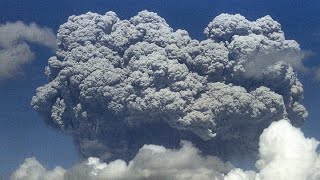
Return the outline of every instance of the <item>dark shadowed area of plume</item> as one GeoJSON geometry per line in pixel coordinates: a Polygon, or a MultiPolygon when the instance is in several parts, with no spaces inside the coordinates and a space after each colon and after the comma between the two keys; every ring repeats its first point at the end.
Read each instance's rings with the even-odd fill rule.
{"type": "Polygon", "coordinates": [[[303,88],[293,68],[301,62],[302,54],[298,43],[293,40],[286,40],[280,24],[267,15],[255,21],[250,21],[239,15],[222,14],[213,19],[205,29],[206,40],[200,41],[190,38],[186,30],[173,30],[164,19],[151,12],[143,11],[128,20],[120,20],[114,12],[108,12],[104,15],[89,13],[77,16],[71,16],[65,24],[61,25],[57,35],[59,45],[55,56],[50,58],[45,73],[50,81],[38,89],[32,100],[32,107],[45,117],[46,123],[72,136],[84,157],[94,156],[104,160],[120,158],[130,160],[144,144],[156,144],[171,148],[177,147],[182,139],[191,141],[204,153],[217,155],[227,160],[233,154],[256,154],[259,137],[263,130],[273,122],[282,119],[290,119],[293,125],[301,127],[308,114],[302,103],[303,97],[303,88]]]}

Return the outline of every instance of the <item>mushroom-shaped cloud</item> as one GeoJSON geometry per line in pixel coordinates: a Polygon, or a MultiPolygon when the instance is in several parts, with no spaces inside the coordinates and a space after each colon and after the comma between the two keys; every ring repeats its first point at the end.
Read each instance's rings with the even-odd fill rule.
{"type": "Polygon", "coordinates": [[[264,128],[268,127],[272,122],[288,117],[296,127],[302,125],[307,116],[307,111],[301,103],[303,99],[303,89],[292,67],[291,61],[282,58],[291,56],[300,52],[299,44],[292,40],[286,40],[278,22],[267,16],[252,22],[240,15],[223,14],[216,17],[204,31],[208,39],[201,41],[192,39],[185,30],[173,30],[164,19],[152,12],[144,11],[128,20],[120,20],[114,12],[107,12],[104,16],[90,12],[79,16],[71,16],[65,24],[61,25],[58,34],[58,48],[55,56],[50,58],[45,72],[50,83],[38,88],[32,100],[32,107],[44,116],[47,123],[74,137],[75,142],[84,156],[95,156],[104,160],[118,158],[131,159],[144,144],[157,144],[170,148],[179,146],[180,140],[183,139],[200,142],[199,148],[203,150],[209,146],[214,147],[217,143],[222,149],[224,144],[232,144],[234,149],[257,150],[259,136],[264,128]],[[253,67],[259,67],[259,72],[252,73],[253,67]]]}

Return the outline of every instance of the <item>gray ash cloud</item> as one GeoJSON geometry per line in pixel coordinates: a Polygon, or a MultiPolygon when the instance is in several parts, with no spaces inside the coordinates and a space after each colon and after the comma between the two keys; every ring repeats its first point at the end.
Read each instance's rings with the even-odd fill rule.
{"type": "Polygon", "coordinates": [[[108,12],[104,15],[89,12],[78,16],[71,16],[66,23],[60,26],[57,36],[58,46],[55,56],[49,59],[45,72],[49,82],[38,89],[31,103],[34,109],[44,116],[46,123],[72,136],[84,157],[94,156],[106,161],[118,158],[129,160],[134,157],[144,144],[155,144],[170,148],[178,147],[182,139],[191,141],[204,153],[218,155],[224,159],[228,159],[229,154],[251,152],[257,152],[259,137],[263,130],[273,122],[284,118],[289,120],[296,126],[301,126],[308,114],[303,104],[303,88],[293,68],[302,61],[301,51],[297,42],[293,40],[286,40],[280,24],[267,15],[255,21],[250,21],[240,15],[221,14],[212,20],[203,32],[208,38],[200,41],[191,38],[185,30],[173,30],[166,21],[155,13],[143,11],[128,20],[120,20],[114,12],[108,12]]]}

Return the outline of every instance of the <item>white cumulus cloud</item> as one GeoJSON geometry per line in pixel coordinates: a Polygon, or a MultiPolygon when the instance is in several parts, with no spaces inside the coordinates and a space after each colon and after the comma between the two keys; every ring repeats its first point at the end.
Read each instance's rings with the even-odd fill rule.
{"type": "Polygon", "coordinates": [[[293,127],[287,120],[281,120],[281,121],[272,123],[269,128],[265,129],[260,137],[259,150],[259,155],[260,159],[257,161],[256,166],[259,171],[258,173],[246,172],[240,169],[233,170],[224,178],[228,180],[269,180],[277,179],[282,180],[320,180],[320,157],[316,150],[319,144],[319,142],[313,138],[305,138],[300,129],[293,127]]]}
{"type": "Polygon", "coordinates": [[[82,163],[77,165],[66,171],[58,167],[51,171],[46,171],[40,163],[34,158],[26,159],[19,169],[15,171],[11,178],[13,180],[28,179],[32,178],[35,180],[49,179],[51,178],[55,179],[68,180],[72,179],[85,180],[108,179],[119,180],[131,179],[133,180],[146,179],[174,179],[181,180],[188,179],[196,180],[200,179],[207,180],[214,178],[222,178],[224,173],[226,173],[232,169],[231,163],[224,163],[216,157],[208,156],[201,156],[200,151],[188,142],[183,142],[181,149],[177,150],[171,149],[167,149],[162,146],[154,145],[144,145],[139,151],[135,158],[128,163],[122,160],[117,160],[107,163],[100,162],[100,159],[91,157],[82,163]]]}
{"type": "Polygon", "coordinates": [[[305,138],[300,129],[293,127],[288,120],[281,120],[272,124],[266,129],[265,129],[260,137],[259,150],[259,159],[256,164],[258,172],[253,171],[245,171],[239,168],[235,168],[229,163],[225,163],[216,157],[210,156],[203,156],[200,151],[189,142],[183,142],[181,148],[177,150],[173,149],[167,149],[161,146],[155,145],[145,145],[141,148],[136,156],[128,163],[122,160],[117,160],[107,163],[101,162],[99,158],[90,157],[85,161],[67,170],[57,167],[52,170],[47,170],[34,158],[26,159],[24,163],[12,174],[11,180],[20,180],[24,179],[41,180],[100,180],[104,179],[121,180],[133,180],[148,179],[155,180],[159,179],[180,180],[276,180],[320,180],[320,157],[316,150],[318,146],[319,142],[312,138],[305,138]]]}

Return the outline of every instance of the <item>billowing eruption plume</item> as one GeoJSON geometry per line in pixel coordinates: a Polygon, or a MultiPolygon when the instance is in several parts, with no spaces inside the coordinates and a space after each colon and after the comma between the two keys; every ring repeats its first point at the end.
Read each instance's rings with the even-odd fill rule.
{"type": "Polygon", "coordinates": [[[74,137],[75,142],[85,157],[94,156],[104,160],[119,158],[127,160],[133,158],[144,144],[162,145],[167,148],[178,147],[182,139],[191,141],[204,153],[218,155],[224,159],[235,152],[257,152],[259,137],[263,130],[273,122],[282,119],[289,119],[294,126],[301,126],[307,116],[307,111],[301,103],[303,99],[303,89],[292,67],[300,61],[301,51],[297,42],[292,40],[286,40],[280,24],[267,15],[255,21],[250,21],[239,15],[222,14],[213,19],[205,29],[206,40],[200,41],[192,39],[185,30],[173,30],[164,19],[151,12],[143,11],[129,20],[120,20],[114,12],[108,12],[104,15],[92,13],[69,17],[68,22],[60,26],[57,36],[58,40],[58,49],[55,56],[50,58],[45,72],[50,83],[38,88],[32,100],[32,107],[44,116],[48,124],[74,137]]]}

